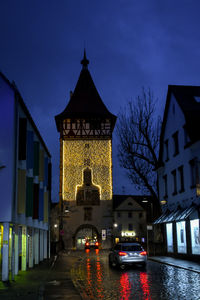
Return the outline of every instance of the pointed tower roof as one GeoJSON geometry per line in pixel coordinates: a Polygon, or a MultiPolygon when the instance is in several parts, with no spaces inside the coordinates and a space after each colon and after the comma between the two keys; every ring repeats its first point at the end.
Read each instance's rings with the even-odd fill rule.
{"type": "Polygon", "coordinates": [[[111,119],[114,128],[116,120],[116,115],[111,114],[103,102],[96,88],[89,71],[88,68],[89,61],[86,57],[86,53],[84,49],[84,56],[81,62],[82,66],[83,66],[77,83],[74,91],[66,107],[63,112],[55,116],[56,124],[59,132],[59,123],[65,119],[70,118],[68,119],[85,118],[107,118],[111,119]]]}

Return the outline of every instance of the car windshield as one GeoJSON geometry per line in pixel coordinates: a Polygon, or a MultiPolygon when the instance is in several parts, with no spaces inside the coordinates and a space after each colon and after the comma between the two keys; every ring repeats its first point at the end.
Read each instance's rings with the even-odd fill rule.
{"type": "Polygon", "coordinates": [[[122,245],[122,246],[121,250],[124,251],[142,251],[143,250],[141,246],[139,245],[122,245]]]}

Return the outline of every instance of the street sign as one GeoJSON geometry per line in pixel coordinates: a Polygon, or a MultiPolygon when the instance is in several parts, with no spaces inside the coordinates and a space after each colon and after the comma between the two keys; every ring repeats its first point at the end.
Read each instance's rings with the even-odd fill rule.
{"type": "Polygon", "coordinates": [[[151,225],[147,225],[147,230],[153,230],[153,226],[151,225]]]}
{"type": "Polygon", "coordinates": [[[102,229],[102,240],[106,240],[106,230],[104,229],[102,229]]]}

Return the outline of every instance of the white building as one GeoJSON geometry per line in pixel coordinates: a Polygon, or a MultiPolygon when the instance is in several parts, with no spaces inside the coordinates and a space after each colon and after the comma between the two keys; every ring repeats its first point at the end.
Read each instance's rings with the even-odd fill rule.
{"type": "Polygon", "coordinates": [[[200,195],[199,185],[200,181],[200,128],[200,87],[188,86],[171,86],[168,87],[168,91],[161,133],[159,161],[158,175],[159,187],[159,197],[163,213],[160,218],[155,221],[155,225],[161,224],[164,228],[164,236],[166,243],[165,253],[176,256],[197,258],[200,253],[199,213],[200,195]]]}
{"type": "Polygon", "coordinates": [[[25,270],[32,267],[44,259],[48,257],[49,249],[48,243],[49,221],[49,206],[51,186],[51,157],[47,148],[21,96],[14,84],[11,84],[4,75],[0,72],[0,189],[1,193],[0,202],[0,265],[2,272],[0,274],[3,281],[7,281],[11,271],[12,279],[17,275],[19,270],[25,270]]]}
{"type": "Polygon", "coordinates": [[[125,195],[113,195],[113,216],[114,220],[113,225],[113,237],[115,243],[122,241],[134,241],[142,243],[146,246],[147,240],[147,225],[151,220],[151,196],[125,195]]]}

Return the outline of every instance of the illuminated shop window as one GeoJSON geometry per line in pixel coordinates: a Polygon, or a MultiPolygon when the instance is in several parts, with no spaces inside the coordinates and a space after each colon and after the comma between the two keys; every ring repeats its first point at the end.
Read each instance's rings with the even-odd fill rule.
{"type": "Polygon", "coordinates": [[[185,225],[185,221],[181,221],[183,222],[178,222],[176,223],[177,239],[177,249],[178,253],[186,253],[187,251],[186,234],[185,225]]]}
{"type": "Polygon", "coordinates": [[[192,254],[198,254],[199,256],[200,252],[200,231],[199,224],[199,220],[200,219],[190,220],[191,236],[192,250],[192,254]]]}
{"type": "Polygon", "coordinates": [[[166,225],[167,241],[167,250],[168,252],[172,252],[174,251],[173,248],[173,234],[172,223],[167,223],[166,225]]]}

